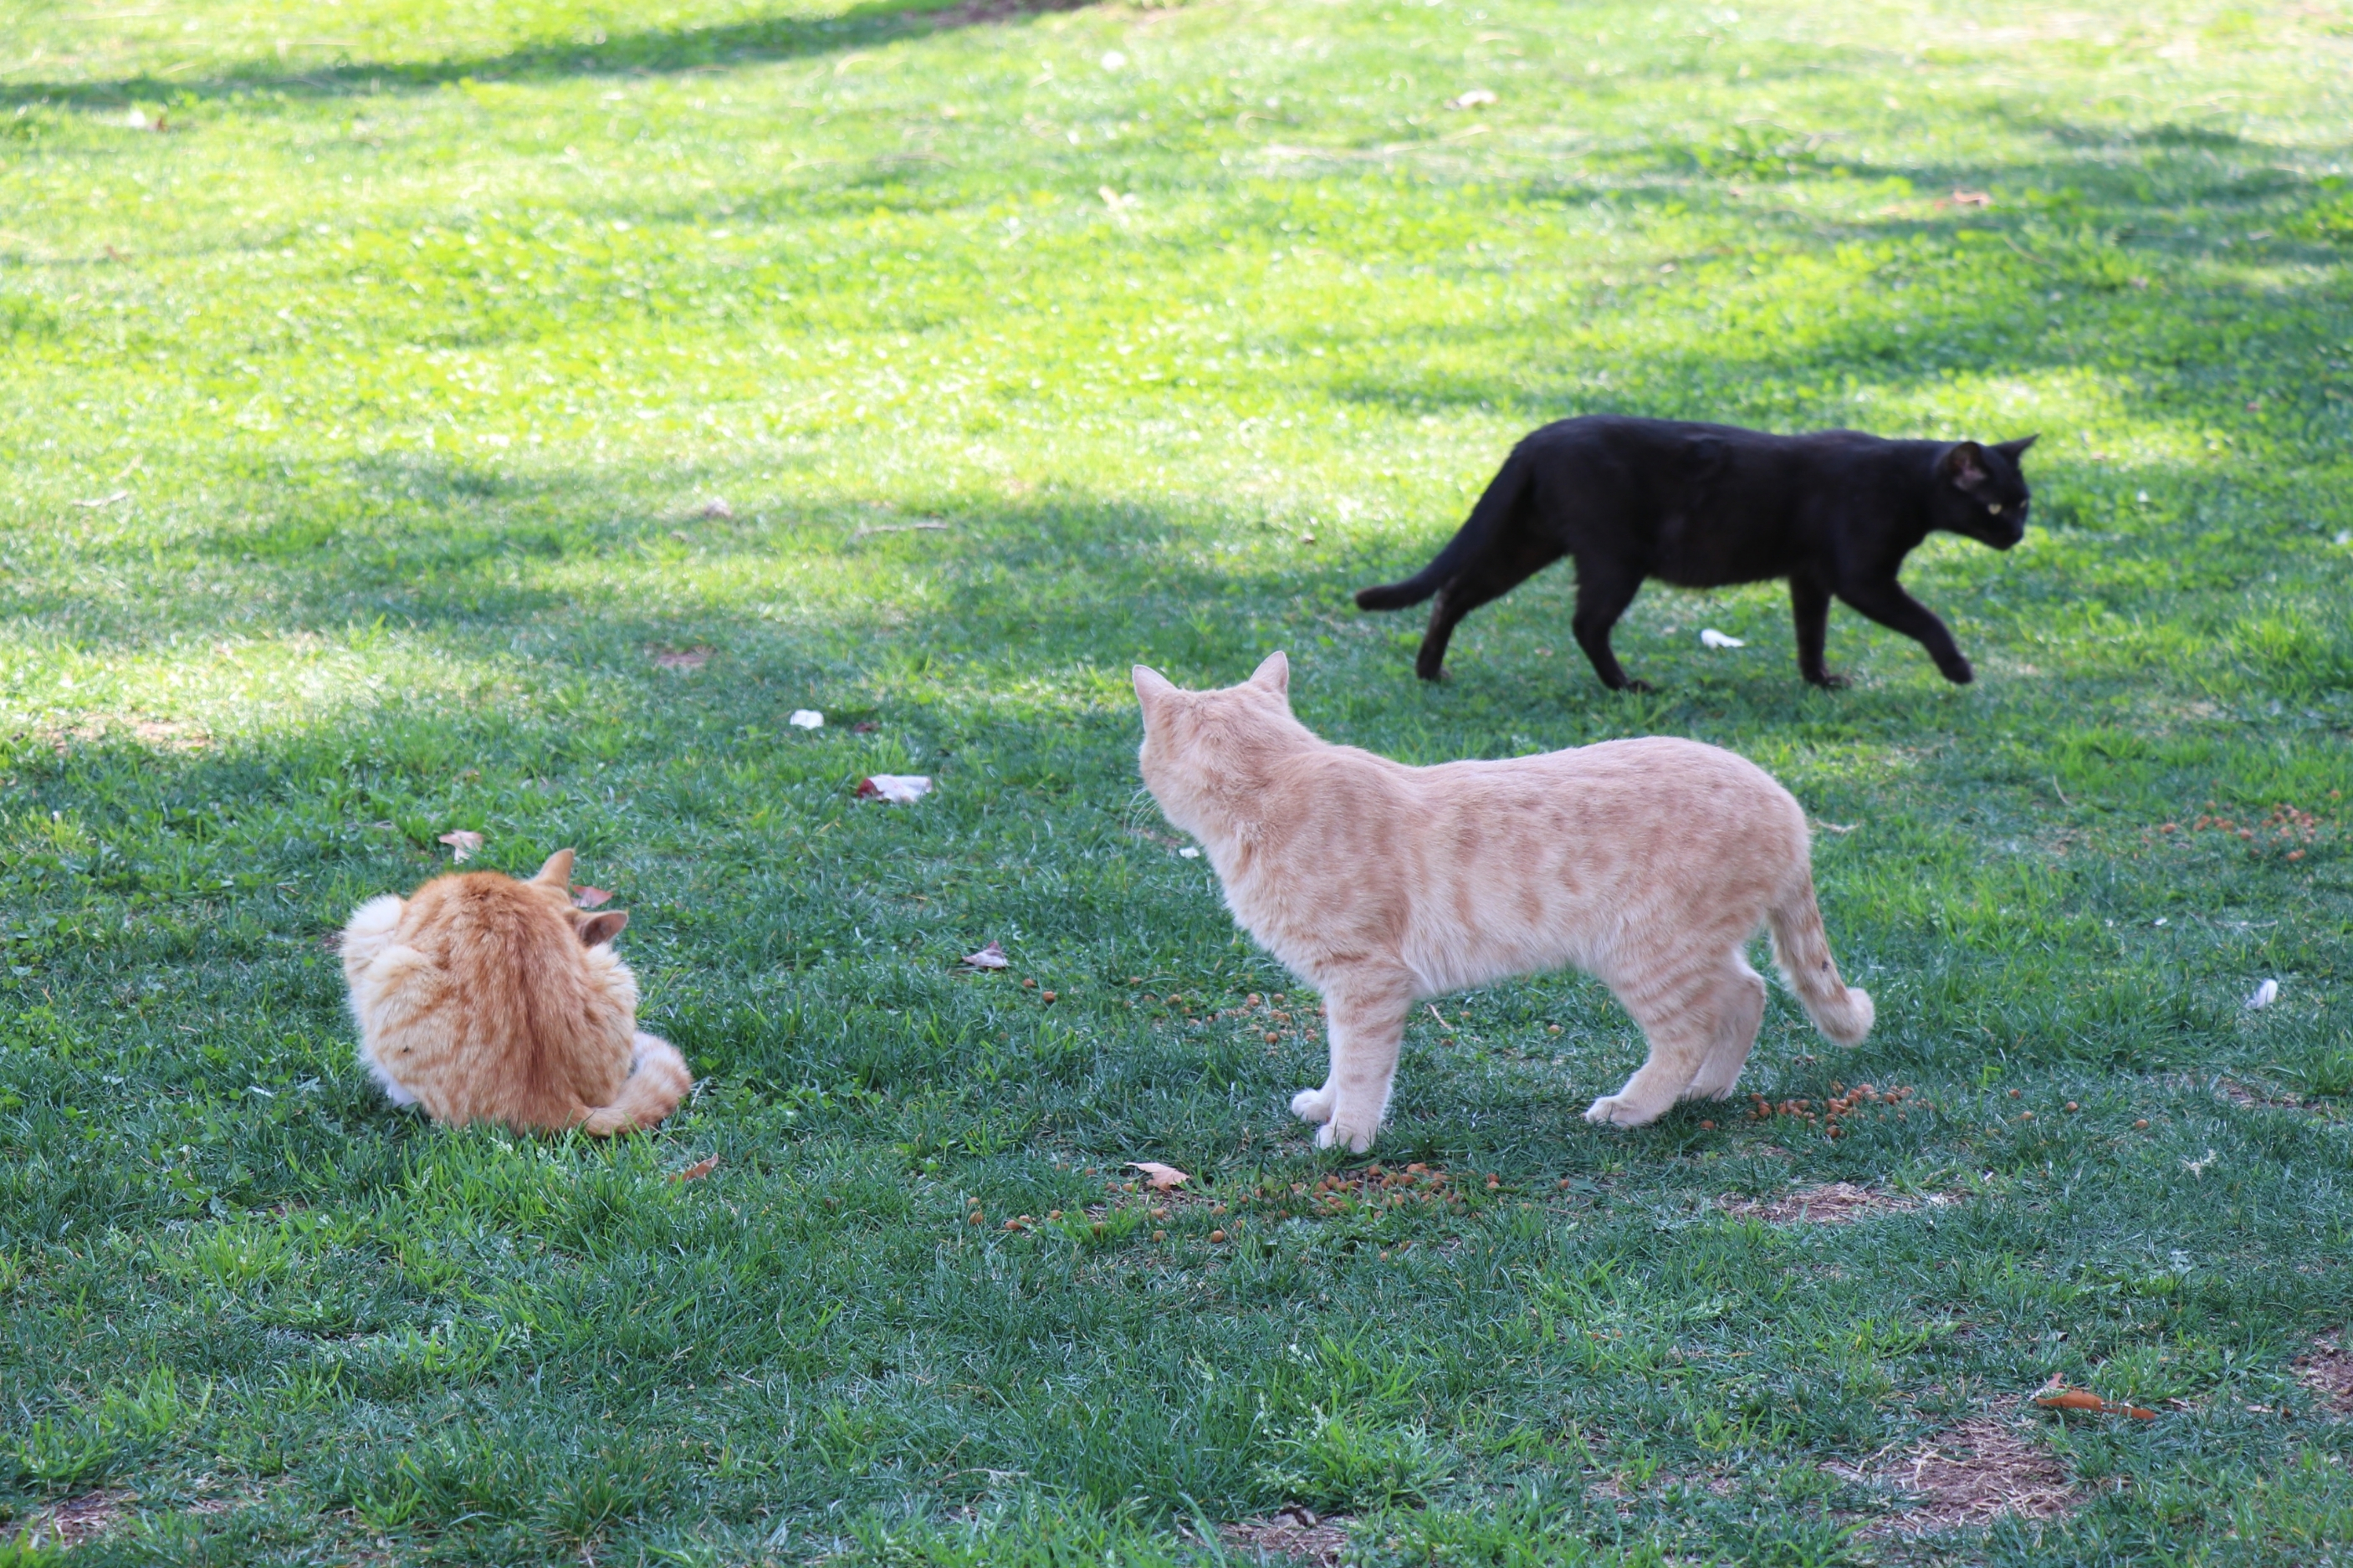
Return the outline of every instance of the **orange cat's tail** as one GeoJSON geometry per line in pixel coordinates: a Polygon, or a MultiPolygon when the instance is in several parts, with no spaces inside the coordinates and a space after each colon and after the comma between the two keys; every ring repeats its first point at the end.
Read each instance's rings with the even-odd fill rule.
{"type": "Polygon", "coordinates": [[[596,1136],[605,1136],[656,1124],[673,1111],[692,1083],[691,1075],[679,1052],[666,1041],[641,1031],[636,1035],[631,1069],[613,1104],[591,1110],[579,1125],[582,1131],[596,1136]]]}
{"type": "Polygon", "coordinates": [[[1849,1046],[1860,1043],[1872,1028],[1876,1012],[1867,993],[1843,984],[1831,955],[1809,874],[1768,910],[1776,963],[1819,1030],[1834,1043],[1849,1046]]]}

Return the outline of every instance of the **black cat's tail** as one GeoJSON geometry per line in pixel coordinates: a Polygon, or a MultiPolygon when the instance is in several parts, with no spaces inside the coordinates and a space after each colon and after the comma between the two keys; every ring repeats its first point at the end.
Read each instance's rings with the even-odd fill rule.
{"type": "Polygon", "coordinates": [[[1511,454],[1455,536],[1421,572],[1400,583],[1365,588],[1355,595],[1356,605],[1363,610],[1392,610],[1421,603],[1442,587],[1487,548],[1512,514],[1517,510],[1527,489],[1534,464],[1525,444],[1511,454]]]}

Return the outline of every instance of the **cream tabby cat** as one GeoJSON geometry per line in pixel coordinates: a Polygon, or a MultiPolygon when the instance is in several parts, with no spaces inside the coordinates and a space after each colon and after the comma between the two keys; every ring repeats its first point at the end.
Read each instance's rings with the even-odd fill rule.
{"type": "Polygon", "coordinates": [[[1203,844],[1237,921],[1326,1000],[1331,1066],[1324,1084],[1293,1097],[1293,1113],[1319,1126],[1318,1146],[1368,1150],[1388,1108],[1405,1017],[1417,999],[1570,964],[1602,979],[1648,1035],[1649,1057],[1618,1093],[1597,1099],[1585,1115],[1594,1122],[1649,1123],[1681,1098],[1721,1098],[1731,1093],[1760,1026],[1766,985],[1743,957],[1746,942],[1769,921],[1778,962],[1820,1031],[1839,1044],[1859,1043],[1874,1020],[1869,995],[1841,983],[1813,896],[1805,816],[1790,795],[1757,766],[1724,750],[1676,738],[1634,739],[1521,758],[1415,768],[1320,740],[1291,715],[1286,657],[1276,652],[1240,687],[1187,692],[1141,665],[1133,673],[1145,723],[1142,777],[1170,821],[1203,844]]]}
{"type": "Polygon", "coordinates": [[[351,1004],[362,1033],[361,1059],[396,1104],[421,1104],[435,1121],[457,1124],[485,1119],[520,1129],[578,1129],[601,1136],[656,1123],[672,1111],[692,1081],[681,1057],[668,1042],[635,1029],[636,981],[609,944],[628,922],[625,910],[589,913],[574,906],[568,889],[573,850],[554,854],[529,882],[490,871],[437,877],[406,900],[386,894],[359,907],[345,928],[342,950],[351,1004]]]}

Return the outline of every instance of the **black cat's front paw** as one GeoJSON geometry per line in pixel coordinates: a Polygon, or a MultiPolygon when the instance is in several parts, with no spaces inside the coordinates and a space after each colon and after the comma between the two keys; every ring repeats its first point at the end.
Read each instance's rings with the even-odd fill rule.
{"type": "Polygon", "coordinates": [[[1844,675],[1826,670],[1819,670],[1806,674],[1805,679],[1811,684],[1820,689],[1831,690],[1841,690],[1849,689],[1852,683],[1849,678],[1844,675]]]}
{"type": "Polygon", "coordinates": [[[1653,693],[1656,689],[1650,683],[1638,678],[1629,678],[1620,683],[1615,689],[1630,694],[1645,695],[1653,693]]]}

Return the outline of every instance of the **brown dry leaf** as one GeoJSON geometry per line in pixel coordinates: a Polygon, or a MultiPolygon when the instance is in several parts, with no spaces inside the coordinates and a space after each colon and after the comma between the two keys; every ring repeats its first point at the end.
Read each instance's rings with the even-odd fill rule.
{"type": "Polygon", "coordinates": [[[481,849],[484,841],[481,834],[473,830],[453,830],[439,837],[438,842],[453,849],[453,862],[461,864],[481,849]]]}
{"type": "Polygon", "coordinates": [[[1151,1187],[1156,1191],[1170,1191],[1187,1183],[1190,1178],[1188,1173],[1161,1163],[1147,1161],[1129,1162],[1131,1167],[1143,1173],[1151,1187]]]}
{"type": "Polygon", "coordinates": [[[610,901],[614,895],[608,890],[591,886],[583,886],[575,889],[572,896],[574,904],[584,909],[596,909],[610,901]]]}
{"type": "Polygon", "coordinates": [[[1994,205],[1989,193],[1970,191],[1956,188],[1947,199],[1952,205],[1988,208],[1994,205]]]}
{"type": "Polygon", "coordinates": [[[2094,1392],[2062,1385],[2049,1392],[2036,1396],[2033,1403],[2042,1408],[2126,1415],[2137,1419],[2155,1420],[2155,1411],[2121,1402],[2106,1400],[2094,1392]]]}
{"type": "Polygon", "coordinates": [[[652,661],[658,668],[689,671],[700,669],[708,662],[713,651],[710,647],[702,644],[683,648],[659,648],[651,651],[652,661]]]}
{"type": "Polygon", "coordinates": [[[1008,966],[1008,961],[999,942],[993,940],[977,951],[964,957],[960,962],[976,969],[1002,969],[1008,966]]]}
{"type": "Polygon", "coordinates": [[[675,1183],[681,1183],[697,1180],[708,1175],[719,1164],[719,1156],[712,1154],[672,1174],[670,1180],[675,1183]]]}

